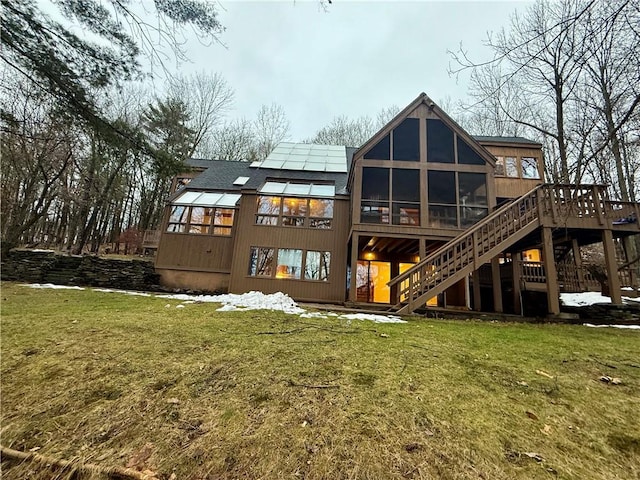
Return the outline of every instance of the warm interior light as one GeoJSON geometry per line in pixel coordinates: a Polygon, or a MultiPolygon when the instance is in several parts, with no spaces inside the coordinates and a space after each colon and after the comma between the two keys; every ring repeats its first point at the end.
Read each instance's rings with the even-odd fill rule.
{"type": "Polygon", "coordinates": [[[372,252],[366,252],[364,256],[366,260],[371,260],[375,259],[375,254],[372,252]]]}

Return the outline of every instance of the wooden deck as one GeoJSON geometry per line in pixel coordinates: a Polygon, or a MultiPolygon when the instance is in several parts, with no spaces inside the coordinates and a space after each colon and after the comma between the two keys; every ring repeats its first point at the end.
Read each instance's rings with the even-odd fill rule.
{"type": "MultiPolygon", "coordinates": [[[[425,258],[413,267],[390,281],[389,285],[396,293],[394,310],[400,313],[410,313],[426,304],[427,300],[441,293],[454,284],[505,252],[518,252],[529,248],[542,247],[546,261],[536,272],[532,268],[522,273],[532,287],[559,292],[558,279],[562,268],[558,272],[554,255],[554,236],[562,235],[584,244],[603,240],[608,268],[616,268],[612,238],[640,233],[640,204],[608,200],[606,187],[598,185],[575,185],[545,184],[535,188],[525,195],[503,206],[425,258]],[[545,263],[549,265],[548,269],[552,279],[549,283],[544,268],[545,263]],[[542,281],[540,269],[546,280],[542,281]]],[[[616,274],[611,286],[615,299],[620,297],[620,283],[616,274]]],[[[556,299],[549,304],[553,314],[560,310],[556,299]]]]}

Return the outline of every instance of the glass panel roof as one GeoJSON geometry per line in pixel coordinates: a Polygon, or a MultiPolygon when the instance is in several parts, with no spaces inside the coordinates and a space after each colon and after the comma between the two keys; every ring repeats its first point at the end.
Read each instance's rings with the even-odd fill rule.
{"type": "Polygon", "coordinates": [[[235,207],[241,196],[240,194],[220,193],[205,192],[191,191],[187,191],[182,194],[171,203],[174,205],[190,205],[212,207],[220,206],[227,207],[235,207]]]}
{"type": "Polygon", "coordinates": [[[302,196],[306,196],[310,193],[311,185],[309,184],[301,184],[289,183],[286,187],[284,191],[285,194],[298,195],[302,196]]]}
{"type": "Polygon", "coordinates": [[[259,193],[266,194],[278,194],[294,196],[310,197],[335,197],[335,186],[333,185],[314,184],[302,183],[276,182],[268,181],[259,189],[259,193]]]}
{"type": "Polygon", "coordinates": [[[286,183],[274,182],[266,182],[263,186],[259,191],[259,192],[264,193],[279,193],[277,194],[283,193],[286,186],[286,183]]]}
{"type": "Polygon", "coordinates": [[[258,162],[253,162],[250,166],[274,169],[306,171],[321,171],[342,172],[346,173],[348,170],[347,165],[346,150],[344,146],[323,145],[309,144],[302,144],[287,142],[280,142],[264,161],[258,162]]]}

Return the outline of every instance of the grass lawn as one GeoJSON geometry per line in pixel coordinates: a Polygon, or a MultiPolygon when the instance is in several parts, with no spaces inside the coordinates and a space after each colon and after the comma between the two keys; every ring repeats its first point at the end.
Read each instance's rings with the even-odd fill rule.
{"type": "MultiPolygon", "coordinates": [[[[443,479],[640,479],[640,331],[589,328],[578,326],[411,319],[407,324],[384,324],[336,319],[307,319],[272,311],[216,312],[216,304],[191,304],[176,309],[180,301],[83,290],[41,290],[3,282],[1,294],[1,440],[4,447],[105,466],[130,466],[156,472],[159,478],[195,479],[384,479],[388,478],[443,479]],[[598,380],[603,374],[622,380],[616,385],[598,380]]],[[[3,476],[8,479],[34,476],[34,465],[3,462],[3,476]]]]}

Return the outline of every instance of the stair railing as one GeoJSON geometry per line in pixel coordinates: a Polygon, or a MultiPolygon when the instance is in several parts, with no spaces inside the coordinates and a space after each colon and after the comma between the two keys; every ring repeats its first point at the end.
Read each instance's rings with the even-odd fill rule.
{"type": "Polygon", "coordinates": [[[413,303],[420,295],[437,286],[463,268],[471,264],[478,269],[480,257],[499,245],[506,239],[526,226],[538,219],[541,214],[542,199],[550,197],[544,194],[549,185],[540,185],[521,197],[503,206],[438,249],[410,269],[391,280],[387,285],[392,286],[399,284],[396,301],[400,300],[408,303],[409,311],[413,311],[413,303]]]}

